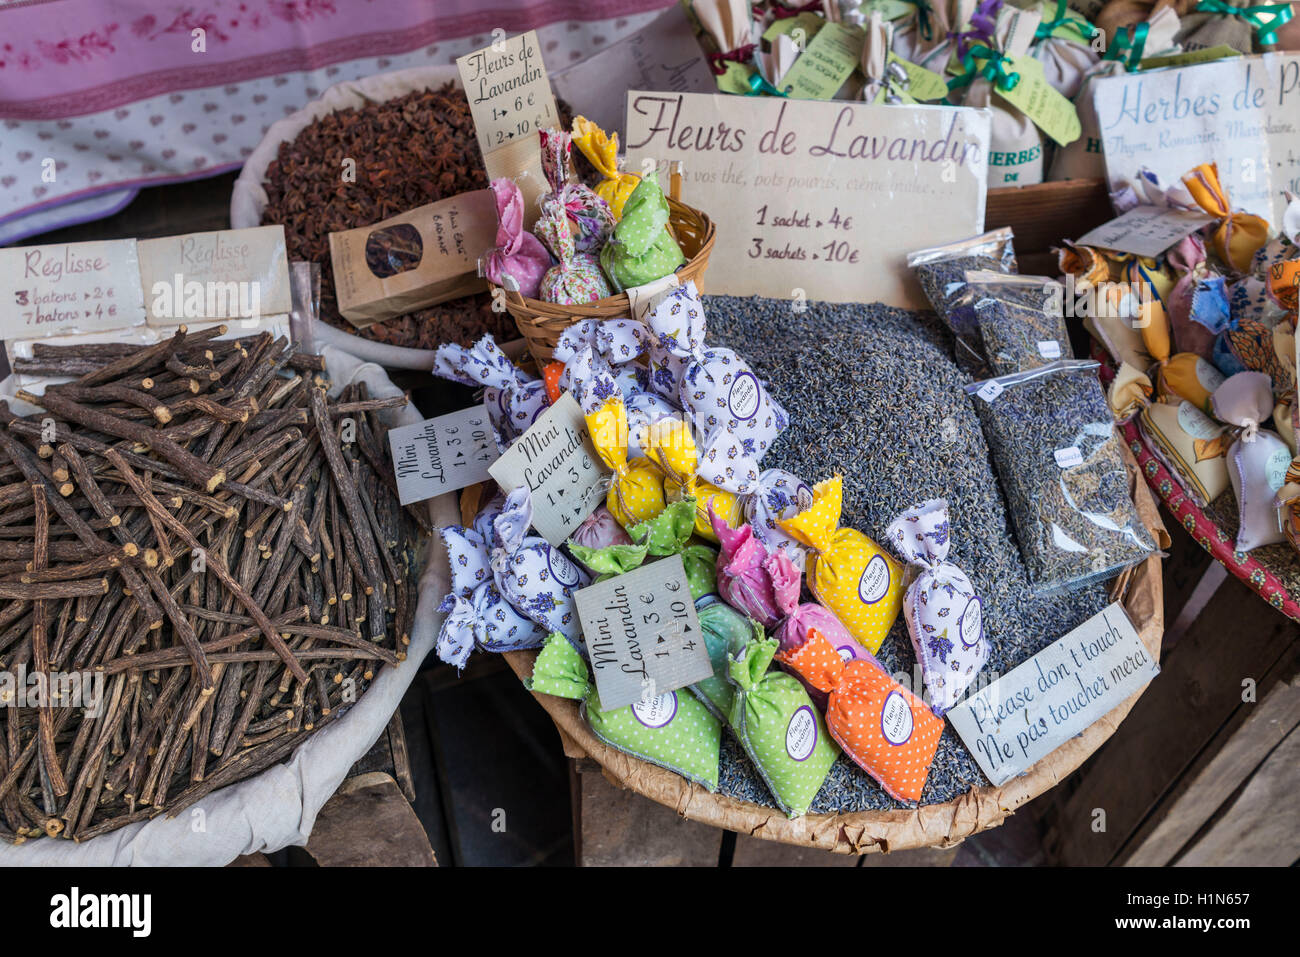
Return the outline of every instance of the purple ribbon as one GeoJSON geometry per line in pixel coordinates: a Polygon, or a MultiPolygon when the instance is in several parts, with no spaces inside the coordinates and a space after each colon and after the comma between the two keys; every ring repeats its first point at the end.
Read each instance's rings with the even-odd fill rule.
{"type": "Polygon", "coordinates": [[[998,13],[1003,5],[1004,0],[982,0],[970,18],[971,29],[966,31],[950,31],[947,36],[957,44],[957,54],[959,58],[964,58],[972,45],[980,45],[993,46],[993,41],[998,13]]]}

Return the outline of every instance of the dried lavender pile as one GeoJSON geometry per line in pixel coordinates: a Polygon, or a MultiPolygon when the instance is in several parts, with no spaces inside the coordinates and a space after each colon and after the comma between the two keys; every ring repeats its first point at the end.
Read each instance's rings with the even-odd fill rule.
{"type": "MultiPolygon", "coordinates": [[[[950,335],[933,316],[873,305],[810,304],[805,314],[793,314],[789,300],[706,296],[709,340],[741,351],[791,414],[792,424],[764,458],[764,466],[787,468],[811,483],[842,471],[845,482],[844,522],[881,541],[887,525],[903,508],[925,498],[944,497],[950,502],[953,541],[951,559],[969,574],[984,601],[985,628],[993,647],[987,673],[1004,673],[1107,605],[1105,588],[1099,584],[1046,601],[1031,592],[979,423],[963,387],[966,380],[951,359],[950,335]]],[[[815,813],[899,808],[863,770],[841,756],[811,809],[815,813]]],[[[946,728],[921,803],[942,803],[989,782],[950,727],[946,728]]],[[[737,744],[728,738],[724,746],[721,792],[765,806],[774,806],[762,781],[737,744]]],[[[901,615],[878,655],[890,672],[914,675],[910,687],[920,690],[921,680],[901,615]]]]}
{"type": "Polygon", "coordinates": [[[281,143],[277,158],[269,166],[264,184],[269,199],[261,223],[284,225],[290,258],[322,264],[321,319],[350,332],[396,346],[431,348],[447,341],[470,345],[488,331],[500,341],[518,337],[509,314],[492,312],[490,295],[482,293],[375,324],[359,331],[338,312],[329,248],[329,233],[368,225],[429,203],[489,185],[466,97],[450,83],[438,90],[417,91],[389,101],[330,113],[305,128],[294,140],[281,143]],[[356,183],[344,182],[341,177],[345,157],[356,162],[356,183]]]}
{"type": "Polygon", "coordinates": [[[347,711],[379,669],[404,659],[414,607],[415,525],[398,504],[378,412],[406,399],[371,399],[351,385],[332,403],[315,376],[324,365],[268,335],[217,342],[223,326],[142,348],[115,344],[36,348],[35,358],[15,362],[17,372],[78,377],[73,382],[48,386],[45,396],[18,395],[47,411],[24,419],[0,402],[0,679],[0,838],[13,842],[44,836],[84,840],[164,812],[174,814],[210,792],[253,775],[289,756],[309,735],[347,711]],[[50,675],[51,694],[30,698],[30,677],[50,675]]]}

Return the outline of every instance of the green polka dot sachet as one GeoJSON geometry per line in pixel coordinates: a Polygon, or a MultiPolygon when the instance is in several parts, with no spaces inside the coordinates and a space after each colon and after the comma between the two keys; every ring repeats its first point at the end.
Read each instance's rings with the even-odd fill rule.
{"type": "Polygon", "coordinates": [[[729,660],[729,675],[737,689],[730,713],[730,724],[759,771],[779,807],[790,817],[798,817],[806,813],[840,752],[802,684],[792,675],[768,669],[779,645],[775,639],[755,639],[729,660]]]}
{"type": "Polygon", "coordinates": [[[626,202],[621,219],[616,226],[612,237],[600,252],[600,263],[615,292],[646,284],[672,273],[685,262],[685,256],[666,227],[669,221],[669,206],[654,172],[642,179],[626,202]]]}
{"type": "Polygon", "coordinates": [[[683,689],[607,711],[602,710],[596,687],[591,681],[587,665],[575,648],[560,633],[552,633],[534,663],[533,676],[524,683],[529,690],[579,701],[581,712],[596,736],[615,749],[675,772],[713,792],[718,787],[721,734],[721,723],[699,700],[683,689]]]}
{"type": "Polygon", "coordinates": [[[717,550],[705,544],[690,541],[694,525],[695,499],[687,498],[668,506],[658,516],[628,528],[633,544],[607,546],[599,549],[582,546],[570,541],[567,546],[574,556],[597,576],[597,582],[635,570],[649,557],[657,558],[677,554],[681,557],[693,601],[716,591],[716,572],[717,550]]]}
{"type": "Polygon", "coordinates": [[[662,557],[674,554],[681,554],[693,600],[716,592],[717,549],[698,541],[693,544],[691,540],[695,527],[696,498],[687,497],[669,505],[657,516],[629,528],[628,532],[634,543],[645,546],[651,556],[662,557]]]}
{"type": "Polygon", "coordinates": [[[729,658],[744,649],[749,641],[764,638],[763,629],[751,618],[722,601],[715,595],[706,595],[696,601],[697,614],[715,675],[689,687],[722,721],[728,720],[735,695],[735,687],[728,678],[729,658]]]}

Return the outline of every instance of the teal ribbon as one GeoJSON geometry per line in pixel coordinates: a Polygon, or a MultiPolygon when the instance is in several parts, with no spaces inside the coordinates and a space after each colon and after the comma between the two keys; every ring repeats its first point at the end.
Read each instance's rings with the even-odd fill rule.
{"type": "Polygon", "coordinates": [[[1260,45],[1275,45],[1278,41],[1276,31],[1294,17],[1294,11],[1290,3],[1259,4],[1248,6],[1234,6],[1221,0],[1200,0],[1194,11],[1230,16],[1236,16],[1248,22],[1254,28],[1260,45]]]}
{"type": "Polygon", "coordinates": [[[1137,69],[1142,59],[1146,40],[1149,32],[1149,23],[1143,22],[1134,26],[1131,34],[1128,28],[1123,28],[1118,31],[1112,44],[1105,52],[1102,59],[1122,62],[1127,70],[1132,71],[1137,69]]]}
{"type": "Polygon", "coordinates": [[[984,45],[973,45],[963,57],[962,64],[963,74],[955,77],[948,82],[949,90],[955,89],[969,85],[978,77],[982,77],[994,84],[997,89],[1004,91],[1013,90],[1020,80],[1019,73],[1008,70],[1008,64],[1012,61],[1005,54],[984,45]],[[985,60],[984,66],[977,68],[976,60],[985,60]]]}
{"type": "Polygon", "coordinates": [[[1044,39],[1052,35],[1053,31],[1061,27],[1071,27],[1078,33],[1081,42],[1087,44],[1091,42],[1099,30],[1077,15],[1072,16],[1068,10],[1068,0],[1058,0],[1054,18],[1040,23],[1035,33],[1036,39],[1044,39]]]}
{"type": "Polygon", "coordinates": [[[917,19],[918,31],[923,39],[927,41],[933,40],[933,28],[930,17],[931,7],[929,0],[903,0],[915,6],[917,10],[917,19]]]}
{"type": "Polygon", "coordinates": [[[782,97],[787,97],[788,93],[777,88],[764,78],[756,68],[747,81],[750,89],[746,96],[764,95],[763,94],[782,97]]]}

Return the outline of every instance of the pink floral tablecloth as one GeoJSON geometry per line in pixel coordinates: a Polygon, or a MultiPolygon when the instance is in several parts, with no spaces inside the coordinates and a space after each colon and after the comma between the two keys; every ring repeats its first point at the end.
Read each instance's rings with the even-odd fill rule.
{"type": "Polygon", "coordinates": [[[0,0],[0,244],[64,225],[108,215],[127,204],[141,186],[201,177],[238,167],[274,121],[300,108],[330,85],[384,71],[449,62],[491,42],[494,29],[510,35],[537,28],[548,70],[554,72],[643,26],[672,0],[152,0],[0,0]]]}

